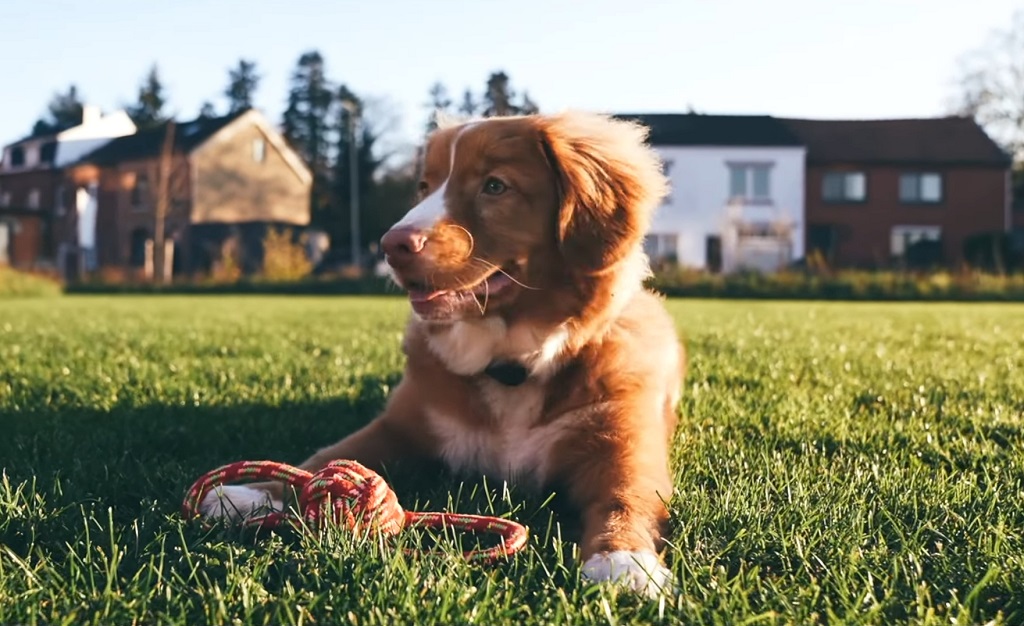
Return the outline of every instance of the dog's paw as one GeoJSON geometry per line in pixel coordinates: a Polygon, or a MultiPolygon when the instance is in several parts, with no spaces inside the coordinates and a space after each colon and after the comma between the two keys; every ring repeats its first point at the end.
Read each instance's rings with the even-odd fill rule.
{"type": "Polygon", "coordinates": [[[674,584],[672,573],[662,565],[657,555],[651,552],[614,551],[609,553],[598,553],[589,558],[582,567],[583,576],[593,582],[611,581],[625,584],[634,591],[653,598],[663,594],[673,594],[677,591],[674,584]]]}
{"type": "Polygon", "coordinates": [[[244,520],[276,510],[280,511],[284,508],[283,503],[273,498],[267,492],[244,486],[235,486],[229,485],[218,487],[208,492],[199,505],[199,513],[208,518],[221,519],[225,518],[231,521],[244,520]]]}

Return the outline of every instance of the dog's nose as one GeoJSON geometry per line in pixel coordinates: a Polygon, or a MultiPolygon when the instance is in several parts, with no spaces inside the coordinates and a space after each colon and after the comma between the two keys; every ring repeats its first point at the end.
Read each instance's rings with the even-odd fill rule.
{"type": "Polygon", "coordinates": [[[381,246],[390,264],[405,264],[409,262],[424,249],[427,239],[426,234],[419,229],[408,227],[403,227],[387,231],[381,240],[381,246]]]}

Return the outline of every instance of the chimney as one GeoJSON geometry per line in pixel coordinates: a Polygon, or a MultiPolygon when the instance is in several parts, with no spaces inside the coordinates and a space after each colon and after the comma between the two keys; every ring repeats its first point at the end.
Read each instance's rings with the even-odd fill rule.
{"type": "Polygon", "coordinates": [[[102,115],[100,107],[93,105],[83,105],[82,121],[82,125],[88,125],[97,122],[101,119],[102,115]]]}

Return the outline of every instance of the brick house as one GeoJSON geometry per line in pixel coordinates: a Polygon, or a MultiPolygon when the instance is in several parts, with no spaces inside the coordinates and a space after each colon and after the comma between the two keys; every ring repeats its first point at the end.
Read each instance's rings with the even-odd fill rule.
{"type": "MultiPolygon", "coordinates": [[[[309,205],[312,177],[302,160],[257,110],[249,109],[222,117],[203,117],[173,124],[173,153],[170,160],[165,228],[166,261],[174,274],[210,271],[231,244],[239,249],[243,270],[255,270],[261,261],[261,240],[270,226],[302,230],[310,221],[309,205]]],[[[161,158],[167,135],[167,124],[110,141],[77,161],[65,171],[66,185],[75,190],[73,210],[55,223],[60,243],[56,254],[62,271],[68,278],[101,268],[117,268],[151,276],[161,158]]]]}
{"type": "Polygon", "coordinates": [[[965,261],[964,245],[974,236],[1007,233],[1013,225],[1009,156],[971,119],[962,116],[924,119],[870,120],[783,120],[807,148],[806,193],[806,251],[817,251],[833,266],[879,267],[908,264],[957,266],[965,261]]]}
{"type": "Polygon", "coordinates": [[[0,262],[27,269],[52,269],[58,242],[53,226],[66,212],[70,195],[64,180],[65,169],[84,154],[98,148],[114,138],[134,133],[137,129],[124,110],[105,115],[96,107],[84,106],[82,124],[45,133],[33,134],[5,146],[0,157],[0,262]]]}

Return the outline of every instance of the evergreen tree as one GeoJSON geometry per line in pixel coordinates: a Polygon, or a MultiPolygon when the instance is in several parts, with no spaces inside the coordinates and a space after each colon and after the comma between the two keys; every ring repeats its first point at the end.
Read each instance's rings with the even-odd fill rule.
{"type": "Polygon", "coordinates": [[[49,119],[57,128],[69,128],[81,124],[83,119],[83,104],[79,97],[76,86],[72,83],[66,93],[56,93],[48,106],[49,119]]]}
{"type": "Polygon", "coordinates": [[[256,71],[256,63],[251,61],[240,59],[236,68],[229,70],[229,84],[225,92],[229,103],[228,108],[230,114],[249,108],[253,106],[255,92],[262,77],[256,71]]]}
{"type": "Polygon", "coordinates": [[[436,116],[438,112],[449,112],[453,103],[448,94],[446,87],[440,82],[436,82],[430,89],[429,94],[430,100],[426,105],[429,117],[426,126],[426,130],[428,134],[437,128],[436,116]]]}
{"type": "Polygon", "coordinates": [[[475,99],[471,89],[466,89],[463,94],[463,97],[458,109],[459,113],[471,117],[476,115],[478,110],[479,106],[475,99]]]}
{"type": "Polygon", "coordinates": [[[33,128],[33,134],[38,135],[54,133],[81,124],[83,119],[83,104],[79,97],[76,86],[72,84],[65,93],[55,93],[47,106],[47,115],[36,122],[33,128]]]}
{"type": "Polygon", "coordinates": [[[212,103],[208,101],[204,101],[200,109],[199,113],[199,117],[204,118],[210,118],[217,117],[217,113],[215,107],[212,103]]]}
{"type": "Polygon", "coordinates": [[[331,174],[330,157],[332,121],[330,117],[335,101],[335,93],[325,75],[324,60],[318,51],[309,51],[301,55],[292,74],[286,109],[283,115],[282,125],[285,138],[311,169],[313,177],[311,200],[311,212],[313,223],[324,228],[330,220],[328,214],[331,202],[330,178],[331,174]]]}
{"type": "Polygon", "coordinates": [[[512,88],[509,76],[503,70],[491,74],[487,81],[487,85],[483,98],[483,107],[482,116],[487,117],[534,114],[539,112],[539,108],[536,103],[525,94],[520,102],[516,103],[516,95],[512,88]]]}
{"type": "Polygon", "coordinates": [[[168,120],[168,116],[163,112],[167,102],[164,87],[159,77],[157,66],[154,64],[140,86],[136,104],[129,106],[127,112],[135,124],[141,129],[153,128],[168,120]]]}

